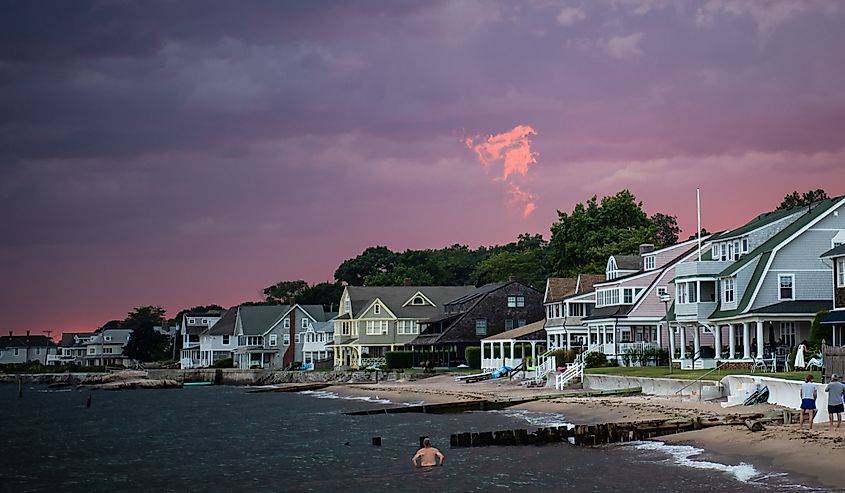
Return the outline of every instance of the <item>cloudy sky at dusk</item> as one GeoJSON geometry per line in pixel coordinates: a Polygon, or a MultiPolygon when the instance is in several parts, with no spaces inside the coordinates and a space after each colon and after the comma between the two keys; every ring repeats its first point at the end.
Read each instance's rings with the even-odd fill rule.
{"type": "Polygon", "coordinates": [[[170,315],[189,305],[257,300],[261,288],[283,279],[330,280],[339,263],[378,243],[396,250],[507,243],[523,232],[547,234],[560,209],[628,187],[648,210],[677,215],[686,236],[695,230],[695,187],[701,187],[703,225],[711,230],[731,227],[776,206],[787,192],[822,187],[834,196],[845,193],[845,4],[835,1],[606,1],[557,2],[427,1],[296,2],[0,1],[0,261],[2,294],[0,331],[92,329],[143,304],[163,305],[170,315]]]}

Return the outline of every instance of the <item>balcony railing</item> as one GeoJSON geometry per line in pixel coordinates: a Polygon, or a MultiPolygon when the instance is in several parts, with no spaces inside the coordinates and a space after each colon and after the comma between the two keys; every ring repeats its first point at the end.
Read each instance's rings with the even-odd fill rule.
{"type": "Polygon", "coordinates": [[[383,357],[374,357],[372,358],[362,358],[360,366],[362,368],[377,367],[386,366],[386,359],[383,357]]]}

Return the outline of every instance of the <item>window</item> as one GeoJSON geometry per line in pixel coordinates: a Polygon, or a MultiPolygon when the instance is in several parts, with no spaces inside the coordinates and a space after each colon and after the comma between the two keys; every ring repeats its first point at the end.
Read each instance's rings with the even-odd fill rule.
{"type": "Polygon", "coordinates": [[[277,338],[278,340],[277,334],[270,334],[269,339],[269,346],[273,347],[277,346],[277,338]]]}
{"type": "Polygon", "coordinates": [[[401,320],[397,322],[397,333],[401,335],[407,335],[419,333],[418,332],[419,329],[416,321],[412,320],[401,320]]]}
{"type": "Polygon", "coordinates": [[[738,260],[740,256],[741,253],[740,248],[740,242],[739,240],[735,240],[733,244],[733,260],[738,260]]]}
{"type": "Polygon", "coordinates": [[[727,246],[724,242],[719,244],[720,255],[720,259],[721,261],[725,261],[728,259],[727,254],[727,246]]]}
{"type": "Polygon", "coordinates": [[[657,291],[656,289],[657,295],[659,297],[661,297],[669,293],[666,287],[664,287],[660,286],[662,287],[657,287],[657,291]]]}
{"type": "Polygon", "coordinates": [[[296,344],[300,343],[301,339],[300,333],[296,333],[294,339],[296,344]]]}
{"type": "Polygon", "coordinates": [[[424,299],[420,296],[416,296],[412,301],[412,305],[424,305],[425,303],[424,299]]]}
{"type": "Polygon", "coordinates": [[[678,283],[676,286],[676,299],[678,304],[687,304],[687,294],[686,283],[678,283]]]}
{"type": "Polygon", "coordinates": [[[653,256],[648,256],[644,257],[644,269],[647,270],[651,270],[655,269],[655,257],[653,256]]]}
{"type": "Polygon", "coordinates": [[[723,280],[723,299],[725,303],[733,303],[735,300],[734,296],[735,288],[735,278],[727,278],[723,280]]]}
{"type": "Polygon", "coordinates": [[[514,327],[514,320],[512,319],[506,319],[505,322],[505,330],[512,330],[514,327]]]}
{"type": "Polygon", "coordinates": [[[290,345],[290,334],[288,333],[284,333],[283,336],[283,345],[290,345]]]}
{"type": "Polygon", "coordinates": [[[625,288],[623,291],[623,304],[632,304],[633,302],[633,289],[629,288],[625,288]]]}
{"type": "Polygon", "coordinates": [[[475,331],[476,335],[482,336],[487,335],[487,319],[477,319],[475,322],[475,331]]]}
{"type": "Polygon", "coordinates": [[[508,296],[507,299],[507,306],[510,308],[516,307],[516,296],[508,296]]]}
{"type": "Polygon", "coordinates": [[[226,345],[230,344],[230,336],[228,335],[223,335],[222,338],[222,342],[225,346],[226,345]]]}
{"type": "Polygon", "coordinates": [[[779,294],[779,300],[794,300],[794,274],[778,274],[779,294]]]}
{"type": "Polygon", "coordinates": [[[555,318],[560,318],[561,316],[561,306],[560,304],[556,304],[555,306],[554,304],[554,310],[555,318]]]}
{"type": "Polygon", "coordinates": [[[581,317],[585,316],[585,304],[581,303],[569,303],[569,315],[573,317],[581,317]]]}
{"type": "Polygon", "coordinates": [[[687,284],[687,288],[688,294],[687,299],[688,303],[697,303],[697,282],[691,282],[687,284]]]}
{"type": "Polygon", "coordinates": [[[188,320],[188,324],[192,325],[196,323],[196,319],[192,318],[189,318],[188,320]]]}
{"type": "Polygon", "coordinates": [[[547,305],[549,306],[546,306],[546,318],[549,319],[554,318],[553,315],[553,308],[551,305],[547,305]]]}
{"type": "Polygon", "coordinates": [[[837,283],[837,287],[845,287],[845,257],[836,259],[837,283]]]}
{"type": "Polygon", "coordinates": [[[376,316],[377,315],[381,314],[381,307],[379,304],[375,304],[373,308],[373,312],[376,316]]]}
{"type": "Polygon", "coordinates": [[[796,328],[794,322],[780,322],[780,337],[784,344],[791,346],[796,346],[796,328]]]}
{"type": "Polygon", "coordinates": [[[112,337],[110,336],[105,336],[104,338],[106,342],[110,342],[112,339],[112,337]]]}
{"type": "Polygon", "coordinates": [[[524,319],[520,319],[518,320],[516,325],[517,327],[521,327],[526,325],[526,320],[524,319]]]}
{"type": "Polygon", "coordinates": [[[290,328],[290,323],[291,323],[289,318],[285,318],[283,321],[283,328],[288,329],[290,328]]]}
{"type": "Polygon", "coordinates": [[[525,300],[524,296],[507,296],[507,306],[510,308],[521,308],[525,306],[525,300]]]}
{"type": "Polygon", "coordinates": [[[310,323],[309,319],[305,318],[303,318],[301,322],[301,328],[306,329],[309,327],[310,323]]]}
{"type": "Polygon", "coordinates": [[[106,354],[113,354],[113,348],[109,347],[105,347],[104,349],[103,347],[103,353],[106,354]]]}
{"type": "Polygon", "coordinates": [[[206,319],[202,319],[202,323],[203,325],[207,325],[208,324],[208,320],[206,319]]]}
{"type": "Polygon", "coordinates": [[[747,237],[743,238],[742,239],[742,253],[748,253],[749,251],[749,241],[747,237]]]}
{"type": "Polygon", "coordinates": [[[40,355],[41,354],[41,350],[40,348],[36,348],[36,355],[40,355]]]}
{"type": "Polygon", "coordinates": [[[384,320],[367,320],[366,323],[366,335],[386,335],[388,332],[388,321],[384,320]]]}

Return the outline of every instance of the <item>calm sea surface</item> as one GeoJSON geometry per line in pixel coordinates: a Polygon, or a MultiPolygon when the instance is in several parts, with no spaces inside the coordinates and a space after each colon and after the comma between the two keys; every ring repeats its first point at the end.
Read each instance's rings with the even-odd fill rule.
{"type": "Polygon", "coordinates": [[[243,387],[203,387],[180,390],[89,391],[50,391],[42,387],[26,387],[24,398],[18,400],[16,386],[0,384],[0,492],[49,491],[53,492],[242,491],[258,492],[351,491],[373,492],[428,491],[551,491],[574,487],[583,492],[739,492],[796,491],[794,478],[763,472],[743,463],[697,458],[695,449],[649,443],[584,449],[562,444],[539,447],[497,447],[450,450],[448,444],[450,433],[515,428],[566,421],[563,416],[513,412],[470,413],[453,415],[402,414],[371,416],[345,416],[341,412],[387,405],[358,399],[339,398],[331,393],[290,394],[282,393],[247,394],[243,387]],[[409,463],[421,435],[428,435],[446,455],[446,467],[415,471],[409,463]],[[374,435],[384,438],[381,448],[370,445],[374,435]],[[87,395],[92,395],[92,408],[85,409],[87,395]]]}

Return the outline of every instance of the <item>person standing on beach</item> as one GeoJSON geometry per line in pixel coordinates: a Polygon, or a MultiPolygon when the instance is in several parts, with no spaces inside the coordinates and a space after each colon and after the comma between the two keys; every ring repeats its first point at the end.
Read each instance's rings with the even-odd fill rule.
{"type": "Polygon", "coordinates": [[[445,458],[443,454],[436,448],[432,446],[429,438],[425,438],[423,441],[423,448],[419,449],[413,457],[412,460],[414,467],[418,467],[418,465],[422,467],[443,466],[445,458]]]}
{"type": "Polygon", "coordinates": [[[845,410],[845,402],[842,397],[845,396],[845,384],[843,384],[837,374],[833,374],[831,377],[830,382],[825,389],[828,394],[829,431],[833,431],[834,414],[836,415],[837,423],[835,428],[839,429],[841,422],[841,415],[845,410]]]}
{"type": "Polygon", "coordinates": [[[813,383],[813,378],[812,374],[808,374],[800,389],[801,403],[799,418],[799,427],[803,429],[805,411],[809,417],[809,428],[813,429],[813,422],[814,412],[816,409],[816,402],[817,394],[815,385],[813,383]]]}

